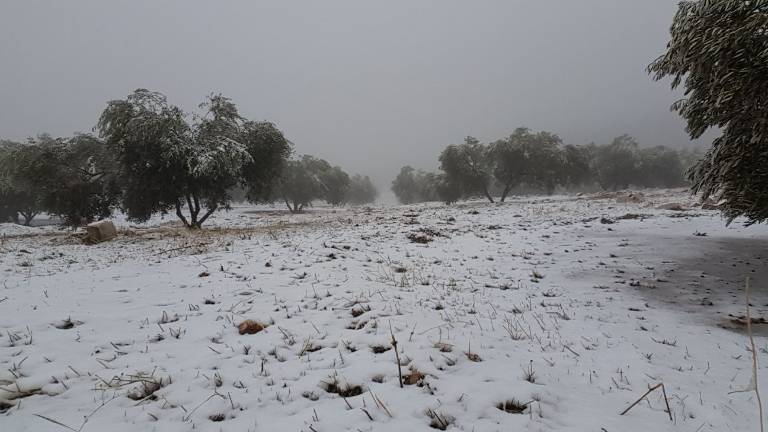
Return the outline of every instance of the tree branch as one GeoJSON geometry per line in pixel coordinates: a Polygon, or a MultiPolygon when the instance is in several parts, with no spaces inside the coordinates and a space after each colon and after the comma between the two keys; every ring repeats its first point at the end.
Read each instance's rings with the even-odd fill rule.
{"type": "Polygon", "coordinates": [[[198,226],[201,226],[208,218],[208,217],[216,211],[218,207],[219,206],[215,205],[213,207],[209,209],[206,213],[198,222],[198,226]]]}
{"type": "Polygon", "coordinates": [[[182,211],[181,210],[181,204],[177,199],[176,204],[176,213],[179,218],[184,224],[185,226],[190,227],[190,226],[182,211]]]}

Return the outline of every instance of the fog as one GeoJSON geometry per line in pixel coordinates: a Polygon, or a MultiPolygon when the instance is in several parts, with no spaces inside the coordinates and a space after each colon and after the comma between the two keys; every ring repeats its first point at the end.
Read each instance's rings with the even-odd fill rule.
{"type": "Polygon", "coordinates": [[[301,153],[322,157],[349,170],[371,175],[384,191],[402,164],[434,170],[438,152],[447,144],[460,142],[469,134],[486,142],[509,134],[517,125],[557,132],[566,143],[606,142],[623,132],[635,136],[642,145],[662,144],[674,147],[690,145],[681,120],[667,108],[677,97],[665,83],[652,82],[644,67],[664,50],[676,0],[490,1],[392,1],[375,3],[355,1],[253,2],[134,1],[121,3],[101,1],[4,1],[0,7],[0,99],[0,136],[15,140],[46,131],[57,136],[91,130],[107,100],[124,97],[139,87],[165,92],[171,102],[193,111],[209,92],[220,92],[234,99],[246,117],[274,121],[301,153]]]}

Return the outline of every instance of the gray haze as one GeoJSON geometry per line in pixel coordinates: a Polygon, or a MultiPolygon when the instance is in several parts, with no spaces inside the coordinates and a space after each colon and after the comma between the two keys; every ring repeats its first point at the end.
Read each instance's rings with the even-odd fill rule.
{"type": "Polygon", "coordinates": [[[44,131],[58,136],[91,129],[108,99],[122,98],[138,87],[161,91],[173,102],[190,111],[210,92],[220,92],[234,99],[246,117],[274,121],[295,144],[296,152],[315,154],[350,171],[370,174],[384,189],[403,164],[434,170],[439,149],[470,134],[486,142],[506,135],[519,125],[558,132],[566,143],[606,142],[624,132],[636,136],[643,145],[663,144],[677,147],[689,145],[681,120],[667,109],[676,97],[665,83],[652,82],[644,67],[664,50],[676,0],[442,1],[250,1],[246,2],[140,1],[6,1],[0,3],[0,138],[21,139],[44,131]]]}

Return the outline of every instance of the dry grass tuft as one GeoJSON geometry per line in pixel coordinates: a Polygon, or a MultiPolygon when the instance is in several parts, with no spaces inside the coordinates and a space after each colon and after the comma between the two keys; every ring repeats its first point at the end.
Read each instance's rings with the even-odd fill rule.
{"type": "Polygon", "coordinates": [[[387,345],[374,345],[370,347],[372,348],[371,349],[374,354],[380,354],[388,351],[392,349],[392,347],[387,345]]]}
{"type": "Polygon", "coordinates": [[[67,330],[65,329],[70,329],[82,324],[82,322],[70,319],[72,318],[70,317],[67,318],[52,325],[58,329],[67,330]]]}
{"type": "Polygon", "coordinates": [[[535,384],[537,380],[536,373],[533,367],[533,361],[530,361],[529,365],[527,368],[523,368],[523,379],[533,384],[535,384]]]}
{"type": "Polygon", "coordinates": [[[519,401],[513,398],[506,401],[498,403],[496,406],[497,409],[504,411],[511,414],[522,414],[527,409],[530,402],[526,403],[519,402],[519,401]]]}
{"type": "Polygon", "coordinates": [[[302,397],[303,397],[311,401],[315,401],[319,400],[319,397],[315,392],[311,391],[306,391],[302,393],[302,397]]]}
{"type": "Polygon", "coordinates": [[[351,314],[354,318],[358,317],[371,310],[370,306],[365,306],[359,305],[357,306],[352,308],[350,312],[351,314]]]}
{"type": "Polygon", "coordinates": [[[482,359],[477,353],[473,353],[468,351],[464,353],[466,355],[467,359],[473,362],[480,362],[483,360],[482,359]]]}
{"type": "Polygon", "coordinates": [[[378,375],[374,375],[371,379],[373,382],[380,383],[384,383],[386,379],[386,376],[383,374],[376,374],[378,375]]]}
{"type": "Polygon", "coordinates": [[[455,422],[455,418],[449,415],[443,413],[439,413],[431,409],[426,410],[426,415],[431,419],[430,426],[432,428],[440,430],[447,430],[448,427],[455,422]]]}
{"type": "Polygon", "coordinates": [[[135,375],[130,375],[119,377],[114,377],[110,383],[110,387],[121,387],[133,384],[139,384],[132,388],[126,393],[126,397],[134,401],[153,400],[157,400],[156,392],[166,385],[170,383],[170,378],[167,380],[151,375],[139,374],[135,375]]]}
{"type": "Polygon", "coordinates": [[[0,401],[0,414],[4,413],[14,407],[15,405],[9,402],[8,402],[1,400],[0,401]]]}
{"type": "Polygon", "coordinates": [[[421,232],[417,232],[415,233],[411,233],[407,235],[407,237],[411,242],[421,244],[425,244],[429,243],[433,241],[433,237],[421,232]]]}
{"type": "Polygon", "coordinates": [[[227,417],[223,414],[219,413],[215,414],[214,414],[208,417],[210,421],[215,422],[221,422],[225,420],[226,418],[227,417]]]}
{"type": "Polygon", "coordinates": [[[359,320],[353,320],[346,328],[350,330],[360,330],[364,328],[368,323],[368,320],[363,320],[357,321],[359,320]]]}
{"type": "Polygon", "coordinates": [[[31,396],[41,394],[43,393],[41,387],[35,387],[27,388],[23,389],[18,387],[18,384],[16,384],[16,390],[9,390],[3,389],[6,393],[5,398],[10,401],[21,399],[31,396]]]}
{"type": "Polygon", "coordinates": [[[321,381],[321,388],[327,392],[337,394],[342,397],[345,398],[357,396],[363,394],[364,390],[362,386],[358,385],[351,385],[339,379],[338,375],[332,374],[327,381],[321,381]]]}

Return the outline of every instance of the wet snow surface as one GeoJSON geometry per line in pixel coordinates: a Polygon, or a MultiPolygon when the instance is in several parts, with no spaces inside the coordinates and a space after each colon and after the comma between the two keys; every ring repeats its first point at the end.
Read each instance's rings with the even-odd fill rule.
{"type": "MultiPolygon", "coordinates": [[[[436,428],[471,431],[724,431],[757,430],[757,407],[752,393],[729,393],[750,385],[751,359],[743,326],[745,275],[754,278],[753,317],[766,314],[766,226],[725,225],[717,212],[694,208],[688,211],[656,210],[657,205],[672,202],[692,204],[683,192],[647,193],[640,203],[619,203],[613,198],[576,197],[522,198],[500,205],[477,202],[448,207],[432,204],[385,208],[331,210],[323,207],[297,217],[275,209],[240,207],[212,218],[209,229],[190,234],[167,220],[125,229],[117,240],[93,246],[81,245],[73,233],[2,226],[0,271],[0,431],[138,431],[415,431],[436,428]],[[658,390],[623,416],[618,415],[654,384],[664,382],[673,421],[658,390]],[[241,335],[237,326],[248,318],[259,324],[248,329],[262,331],[241,335]],[[396,339],[404,383],[401,390],[391,332],[396,339]]],[[[768,351],[762,323],[755,326],[759,360],[765,364],[768,351]]],[[[759,384],[768,389],[768,374],[761,366],[759,384]]]]}

